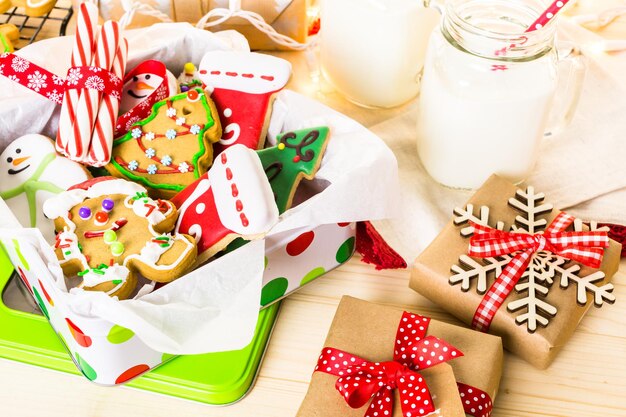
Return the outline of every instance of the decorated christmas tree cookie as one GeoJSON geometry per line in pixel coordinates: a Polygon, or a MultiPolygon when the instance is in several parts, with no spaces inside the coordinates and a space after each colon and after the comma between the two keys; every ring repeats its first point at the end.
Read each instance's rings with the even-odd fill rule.
{"type": "Polygon", "coordinates": [[[272,190],[264,174],[263,168],[256,152],[242,145],[234,145],[218,155],[210,171],[193,184],[174,197],[171,201],[179,208],[179,216],[175,231],[195,236],[198,246],[198,256],[201,263],[223,249],[238,236],[249,239],[262,238],[278,220],[278,211],[273,197],[272,190]]]}
{"type": "Polygon", "coordinates": [[[165,198],[171,197],[205,173],[213,162],[213,153],[212,144],[218,141],[221,135],[221,126],[213,103],[201,89],[193,89],[166,99],[155,104],[149,117],[135,124],[127,134],[114,141],[111,162],[105,167],[112,175],[137,182],[147,187],[152,195],[165,198]]]}
{"type": "Polygon", "coordinates": [[[45,136],[30,133],[13,141],[0,155],[0,197],[5,200],[9,207],[24,227],[37,227],[48,241],[54,241],[54,229],[52,221],[44,216],[42,206],[46,199],[60,193],[75,184],[80,183],[90,178],[89,173],[79,164],[56,154],[53,141],[45,136]]]}
{"type": "Polygon", "coordinates": [[[313,179],[321,163],[329,138],[329,127],[316,127],[314,128],[306,129],[285,133],[277,137],[277,145],[257,152],[258,154],[275,196],[278,209],[281,214],[290,208],[298,185],[303,178],[313,179]]]}
{"type": "Polygon", "coordinates": [[[171,201],[154,200],[147,196],[146,189],[135,183],[110,177],[102,177],[83,183],[44,202],[44,213],[55,222],[57,233],[54,249],[65,275],[69,277],[77,275],[83,280],[79,286],[87,290],[102,291],[121,299],[129,297],[135,290],[137,272],[151,280],[159,282],[169,282],[183,275],[193,264],[196,258],[196,246],[192,237],[171,232],[175,225],[178,213],[171,201]]]}
{"type": "Polygon", "coordinates": [[[288,61],[267,55],[245,52],[221,51],[211,51],[204,55],[199,67],[198,76],[203,83],[213,91],[211,96],[217,106],[224,131],[223,136],[214,148],[216,155],[233,144],[242,144],[251,149],[259,149],[263,148],[271,113],[274,97],[287,83],[291,75],[291,66],[288,61]]]}

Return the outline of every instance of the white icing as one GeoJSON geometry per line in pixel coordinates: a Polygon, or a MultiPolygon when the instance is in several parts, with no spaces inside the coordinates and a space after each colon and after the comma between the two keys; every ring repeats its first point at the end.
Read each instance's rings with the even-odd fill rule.
{"type": "Polygon", "coordinates": [[[229,123],[224,129],[222,137],[218,142],[222,144],[227,146],[235,143],[239,138],[241,133],[241,129],[239,123],[229,123]],[[227,135],[232,132],[232,136],[228,139],[224,139],[223,136],[227,135]]]}
{"type": "Polygon", "coordinates": [[[144,197],[137,199],[133,200],[134,196],[128,196],[125,200],[124,205],[129,208],[132,208],[135,214],[140,217],[145,217],[151,225],[155,225],[160,223],[165,220],[167,214],[169,214],[171,210],[171,205],[168,209],[167,213],[163,213],[159,211],[158,207],[158,203],[154,200],[148,197],[144,197]],[[152,212],[148,215],[146,214],[150,211],[150,206],[152,206],[152,212]],[[147,200],[147,203],[143,202],[147,200]],[[148,207],[145,204],[149,205],[148,207]]]}
{"type": "Polygon", "coordinates": [[[78,259],[82,264],[82,268],[85,269],[89,268],[87,260],[80,250],[77,235],[66,227],[66,228],[57,235],[57,239],[60,246],[69,245],[69,247],[65,248],[58,248],[61,250],[64,261],[69,261],[74,259],[78,259]]]}
{"type": "Polygon", "coordinates": [[[232,116],[232,109],[228,108],[226,108],[225,110],[224,108],[223,115],[228,118],[232,116]]]}
{"type": "MultiPolygon", "coordinates": [[[[166,271],[167,270],[175,269],[189,253],[190,251],[195,250],[195,245],[187,240],[183,235],[170,236],[170,246],[164,248],[157,244],[150,241],[146,243],[146,244],[139,254],[128,255],[124,262],[125,266],[131,259],[136,259],[148,265],[153,269],[166,271]],[[182,241],[187,246],[181,254],[173,263],[166,265],[156,265],[161,255],[167,251],[170,247],[174,245],[174,241],[182,241]]],[[[158,236],[167,236],[165,235],[155,235],[158,236]]]]}
{"type": "Polygon", "coordinates": [[[45,215],[49,218],[54,219],[60,217],[65,217],[67,213],[77,204],[88,198],[94,198],[106,195],[119,194],[134,195],[137,193],[145,193],[146,189],[135,183],[120,179],[111,179],[93,184],[88,190],[77,189],[69,190],[47,200],[44,204],[43,208],[45,215]]]}
{"type": "Polygon", "coordinates": [[[129,269],[122,265],[116,264],[101,270],[105,273],[103,274],[96,274],[91,268],[86,274],[81,277],[83,281],[79,287],[87,287],[91,288],[104,283],[109,282],[116,280],[126,281],[130,273],[129,269]]]}
{"type": "Polygon", "coordinates": [[[197,243],[201,240],[202,236],[202,227],[198,224],[193,224],[193,225],[189,227],[188,234],[189,234],[194,237],[197,243]]]}
{"type": "Polygon", "coordinates": [[[225,227],[234,232],[243,235],[255,235],[267,232],[278,220],[278,211],[272,190],[256,152],[240,144],[230,147],[217,157],[209,172],[209,177],[216,205],[220,220],[225,227]],[[235,199],[232,195],[232,184],[235,184],[238,190],[238,195],[235,199]],[[243,208],[242,212],[236,210],[236,200],[242,201],[243,208]],[[249,223],[247,227],[242,224],[241,213],[244,213],[249,223]],[[228,181],[226,172],[228,168],[232,173],[232,179],[228,181]],[[225,154],[227,161],[224,165],[221,156],[225,154]]]}
{"type": "Polygon", "coordinates": [[[206,178],[202,178],[197,184],[196,188],[193,191],[179,208],[179,215],[175,230],[177,234],[179,231],[181,222],[190,206],[201,196],[209,190],[211,186],[211,182],[206,178]]]}
{"type": "Polygon", "coordinates": [[[198,214],[202,214],[204,212],[206,208],[206,204],[204,203],[199,203],[196,207],[196,213],[198,214]]]}
{"type": "Polygon", "coordinates": [[[210,51],[205,54],[201,61],[198,74],[201,81],[209,87],[227,89],[256,94],[268,93],[280,90],[285,86],[291,75],[291,64],[283,59],[267,55],[255,53],[231,51],[210,51]],[[273,80],[269,81],[261,78],[261,76],[272,76],[273,80]],[[253,74],[252,78],[243,77],[239,74],[253,74]],[[228,76],[226,72],[238,73],[238,76],[228,76]],[[219,75],[211,74],[212,71],[220,71],[219,75]]]}

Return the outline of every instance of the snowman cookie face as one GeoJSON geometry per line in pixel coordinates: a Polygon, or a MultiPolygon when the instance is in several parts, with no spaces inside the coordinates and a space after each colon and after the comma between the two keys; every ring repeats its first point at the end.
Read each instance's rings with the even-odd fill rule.
{"type": "Polygon", "coordinates": [[[11,188],[22,183],[33,175],[46,156],[55,153],[54,145],[46,137],[39,135],[26,135],[14,141],[4,150],[0,156],[0,177],[3,184],[1,188],[11,188]]]}
{"type": "Polygon", "coordinates": [[[66,276],[79,275],[83,280],[80,286],[87,290],[99,290],[120,298],[128,298],[136,287],[136,272],[157,282],[169,282],[183,275],[194,263],[196,256],[196,245],[191,237],[180,234],[168,234],[174,228],[178,213],[172,203],[162,200],[153,200],[147,196],[146,190],[136,184],[122,180],[108,179],[97,179],[80,188],[70,190],[44,203],[45,214],[55,219],[55,225],[58,232],[54,248],[66,276]]]}
{"type": "Polygon", "coordinates": [[[125,113],[149,97],[163,82],[164,78],[156,74],[142,73],[134,76],[125,83],[123,87],[121,106],[120,110],[125,113]]]}

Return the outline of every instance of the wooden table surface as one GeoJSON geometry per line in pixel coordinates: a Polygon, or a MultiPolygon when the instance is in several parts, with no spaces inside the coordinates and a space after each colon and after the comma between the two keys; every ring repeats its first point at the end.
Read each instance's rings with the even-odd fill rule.
{"type": "MultiPolygon", "coordinates": [[[[66,417],[136,416],[164,417],[179,416],[250,416],[287,417],[294,416],[306,392],[310,377],[338,303],[343,294],[398,307],[416,309],[434,318],[455,323],[453,318],[408,288],[408,271],[377,271],[354,257],[351,261],[317,280],[285,300],[256,383],[248,396],[233,406],[217,408],[128,388],[103,388],[90,383],[84,378],[55,372],[0,359],[0,416],[15,417],[27,416],[66,417]]],[[[548,416],[626,416],[626,259],[614,279],[617,301],[613,306],[598,309],[592,308],[570,341],[550,368],[543,371],[537,370],[514,356],[506,354],[504,372],[493,415],[499,417],[548,416]]],[[[403,110],[370,111],[355,107],[331,92],[321,97],[326,103],[368,126],[392,117],[403,110]]],[[[313,94],[308,86],[306,66],[301,54],[283,53],[279,55],[294,61],[295,75],[290,86],[306,94],[313,94]]],[[[621,19],[600,33],[611,38],[626,37],[626,19],[621,19]]],[[[598,2],[580,1],[579,11],[584,12],[626,2],[607,0],[598,2]]]]}

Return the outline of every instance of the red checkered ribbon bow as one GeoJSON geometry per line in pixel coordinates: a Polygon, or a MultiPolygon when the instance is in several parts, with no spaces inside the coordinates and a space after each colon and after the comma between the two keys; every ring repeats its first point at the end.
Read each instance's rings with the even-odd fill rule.
{"type": "MultiPolygon", "coordinates": [[[[359,357],[338,349],[328,347],[324,348],[314,371],[327,373],[339,377],[334,385],[351,408],[361,408],[371,399],[371,403],[365,413],[365,417],[380,417],[391,416],[393,411],[393,390],[398,388],[403,417],[417,417],[427,415],[435,410],[429,389],[423,377],[417,372],[463,355],[459,350],[446,342],[433,336],[425,336],[431,319],[404,311],[398,328],[393,361],[383,362],[370,362],[359,357]]],[[[480,417],[488,417],[492,407],[490,398],[486,393],[470,386],[459,384],[459,388],[462,398],[468,397],[464,404],[467,413],[480,417]]]]}
{"type": "Polygon", "coordinates": [[[468,255],[483,258],[515,254],[511,260],[486,293],[476,311],[472,323],[474,329],[485,332],[489,329],[491,323],[496,313],[522,276],[536,252],[547,251],[567,259],[572,260],[593,268],[598,268],[601,264],[605,248],[609,246],[609,239],[606,232],[596,231],[566,232],[565,229],[576,219],[571,215],[561,212],[546,229],[544,233],[531,234],[507,232],[496,230],[490,227],[472,223],[474,234],[470,240],[468,255]]]}

